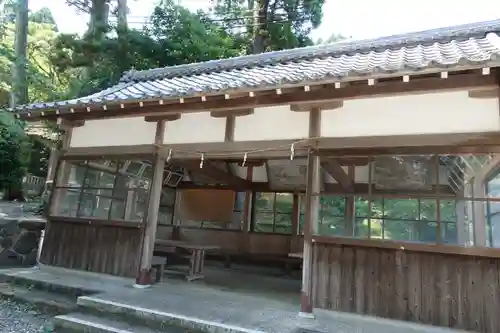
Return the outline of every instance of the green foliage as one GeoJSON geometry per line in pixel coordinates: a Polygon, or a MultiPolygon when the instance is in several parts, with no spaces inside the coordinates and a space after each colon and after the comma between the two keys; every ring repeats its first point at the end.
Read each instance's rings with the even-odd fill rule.
{"type": "Polygon", "coordinates": [[[325,0],[213,0],[213,7],[211,10],[215,17],[225,22],[222,24],[233,32],[233,34],[246,41],[246,50],[250,53],[253,37],[256,29],[258,28],[257,34],[264,37],[264,50],[269,51],[286,49],[312,45],[313,43],[309,35],[312,29],[316,28],[321,24],[323,16],[322,8],[325,0]],[[263,19],[264,23],[262,26],[255,24],[254,15],[259,7],[268,8],[263,19]]]}
{"type": "MultiPolygon", "coordinates": [[[[46,176],[48,149],[32,138],[26,135],[23,123],[15,120],[12,115],[5,111],[0,111],[0,190],[6,193],[8,197],[21,199],[22,179],[27,172],[40,176],[46,176]]],[[[50,18],[49,13],[42,11],[39,16],[36,12],[30,16],[36,20],[29,22],[28,31],[28,48],[27,52],[28,60],[27,72],[29,97],[29,102],[59,99],[65,92],[69,78],[66,74],[57,72],[51,57],[53,53],[57,32],[54,25],[49,23],[39,23],[50,18]]],[[[2,28],[3,33],[0,39],[0,106],[5,109],[10,103],[10,97],[13,85],[12,78],[12,70],[15,59],[14,49],[15,29],[13,22],[4,21],[2,28]]]]}
{"type": "Polygon", "coordinates": [[[29,142],[22,125],[19,121],[15,120],[13,116],[5,112],[0,112],[0,191],[5,193],[4,197],[8,199],[22,199],[22,179],[26,171],[26,166],[28,162],[29,142]]]}

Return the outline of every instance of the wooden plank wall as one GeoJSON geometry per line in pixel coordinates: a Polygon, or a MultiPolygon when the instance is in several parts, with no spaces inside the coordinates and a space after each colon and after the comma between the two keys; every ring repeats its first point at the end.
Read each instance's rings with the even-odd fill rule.
{"type": "MultiPolygon", "coordinates": [[[[243,232],[235,230],[205,229],[180,227],[180,239],[198,244],[219,246],[222,252],[231,253],[262,255],[273,255],[287,257],[290,252],[299,252],[302,248],[302,236],[297,242],[293,243],[291,238],[297,236],[279,234],[261,233],[249,233],[246,237],[243,232]]],[[[158,226],[157,239],[171,239],[172,235],[172,227],[168,226],[158,226]]]]}
{"type": "Polygon", "coordinates": [[[40,259],[43,264],[98,273],[103,273],[127,277],[135,277],[137,273],[141,239],[140,234],[140,229],[136,227],[76,223],[72,221],[68,222],[58,220],[49,222],[45,235],[40,259]]]}
{"type": "Polygon", "coordinates": [[[314,243],[313,289],[314,307],[377,316],[487,333],[500,333],[500,259],[459,255],[405,251],[394,249],[385,249],[334,244],[314,243]]]}

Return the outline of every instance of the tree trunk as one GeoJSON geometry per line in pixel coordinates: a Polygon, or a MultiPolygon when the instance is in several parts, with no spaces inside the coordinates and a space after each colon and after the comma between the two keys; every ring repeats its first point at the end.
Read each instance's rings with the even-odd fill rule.
{"type": "Polygon", "coordinates": [[[87,32],[86,33],[86,37],[93,38],[97,40],[101,40],[104,36],[108,28],[109,9],[109,5],[107,0],[93,0],[90,9],[90,19],[87,32]]]}
{"type": "Polygon", "coordinates": [[[128,28],[127,15],[128,9],[127,4],[127,0],[118,0],[117,11],[117,21],[118,33],[126,31],[128,28]]]}
{"type": "Polygon", "coordinates": [[[256,3],[257,7],[254,11],[254,33],[252,49],[252,53],[255,54],[263,53],[265,50],[265,42],[267,34],[266,24],[267,22],[267,16],[269,4],[269,0],[257,0],[256,3]]]}
{"type": "Polygon", "coordinates": [[[28,90],[26,73],[27,71],[27,47],[28,25],[28,0],[18,0],[16,8],[16,23],[15,46],[15,52],[16,58],[13,70],[13,92],[11,102],[12,106],[16,105],[25,104],[28,102],[28,90]]]}

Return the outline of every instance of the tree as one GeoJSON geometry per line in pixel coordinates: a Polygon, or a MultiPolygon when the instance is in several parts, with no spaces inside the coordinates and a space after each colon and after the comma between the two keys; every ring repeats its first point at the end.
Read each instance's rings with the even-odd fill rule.
{"type": "Polygon", "coordinates": [[[54,18],[49,8],[44,7],[37,11],[30,14],[29,17],[29,21],[32,22],[46,24],[53,26],[57,32],[57,26],[54,18]]]}
{"type": "MultiPolygon", "coordinates": [[[[43,146],[24,133],[24,123],[15,120],[11,114],[5,111],[0,111],[0,191],[3,191],[7,199],[22,199],[21,191],[22,179],[27,171],[38,176],[43,174],[46,169],[47,151],[43,146]]],[[[65,73],[57,73],[51,61],[55,39],[57,34],[54,24],[38,23],[31,20],[38,17],[31,14],[27,32],[27,44],[25,69],[27,74],[26,86],[28,91],[26,102],[57,99],[66,88],[67,77],[65,73]]],[[[15,22],[5,22],[3,37],[0,41],[0,106],[6,108],[9,104],[9,98],[14,86],[12,72],[16,59],[15,47],[16,31],[15,22]]]]}
{"type": "Polygon", "coordinates": [[[212,10],[214,17],[226,22],[227,26],[235,32],[247,36],[247,53],[261,53],[267,51],[279,50],[311,45],[314,43],[308,35],[312,29],[317,28],[320,24],[323,16],[322,11],[324,0],[214,0],[212,10]]]}
{"type": "Polygon", "coordinates": [[[4,199],[11,200],[16,200],[23,201],[22,188],[22,179],[25,174],[29,156],[29,142],[21,123],[15,119],[12,115],[5,112],[0,112],[0,189],[4,194],[4,199]]]}
{"type": "Polygon", "coordinates": [[[18,0],[17,4],[16,13],[15,47],[15,63],[13,73],[13,99],[12,104],[14,105],[27,103],[28,99],[28,89],[26,71],[27,64],[28,22],[28,0],[18,0]]]}

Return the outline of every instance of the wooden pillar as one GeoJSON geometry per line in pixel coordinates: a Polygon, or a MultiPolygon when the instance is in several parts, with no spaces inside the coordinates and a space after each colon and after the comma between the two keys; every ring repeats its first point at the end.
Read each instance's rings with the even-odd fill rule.
{"type": "MultiPolygon", "coordinates": [[[[71,175],[71,165],[65,160],[61,161],[56,175],[55,165],[54,168],[54,173],[52,181],[56,183],[57,186],[63,186],[67,184],[71,175]]],[[[48,215],[58,215],[59,211],[59,205],[66,194],[66,189],[57,189],[53,188],[49,205],[49,210],[48,215]]],[[[70,147],[70,145],[73,129],[72,127],[67,127],[61,139],[61,150],[64,150],[70,147]]],[[[54,157],[56,166],[59,161],[59,154],[56,152],[54,157]]]]}
{"type": "Polygon", "coordinates": [[[55,176],[55,171],[58,159],[58,151],[56,146],[55,144],[51,147],[47,168],[47,175],[46,177],[44,190],[47,191],[54,180],[56,175],[55,176]]]}
{"type": "Polygon", "coordinates": [[[299,242],[300,232],[299,228],[300,218],[300,196],[297,194],[293,194],[292,211],[291,221],[292,227],[292,231],[289,249],[289,252],[292,253],[299,252],[299,242]]]}
{"type": "Polygon", "coordinates": [[[176,189],[172,221],[173,219],[173,226],[171,238],[174,240],[181,240],[181,233],[180,229],[182,224],[183,217],[182,216],[182,191],[178,189],[176,189]]]}
{"type": "MultiPolygon", "coordinates": [[[[486,201],[473,201],[472,205],[473,215],[474,241],[474,245],[482,247],[487,245],[486,238],[486,201]]],[[[472,193],[473,199],[480,198],[484,198],[486,195],[483,178],[475,176],[473,180],[472,193]]]]}
{"type": "MultiPolygon", "coordinates": [[[[244,253],[249,252],[250,248],[250,233],[249,235],[251,221],[252,217],[252,202],[253,192],[249,190],[246,190],[244,200],[243,215],[242,232],[243,240],[241,243],[240,251],[244,253]]],[[[253,170],[254,166],[250,163],[247,167],[247,171],[246,178],[248,180],[253,181],[253,170]]]]}
{"type": "MultiPolygon", "coordinates": [[[[158,221],[158,217],[163,180],[163,176],[165,165],[165,158],[157,153],[154,160],[154,170],[148,205],[148,209],[145,224],[143,231],[143,236],[140,261],[138,274],[136,278],[136,283],[133,287],[140,288],[145,288],[150,286],[152,282],[151,268],[158,221]]],[[[157,145],[162,144],[165,130],[165,120],[157,122],[155,141],[157,145]]]]}
{"type": "MultiPolygon", "coordinates": [[[[345,210],[344,214],[345,222],[344,236],[348,236],[350,237],[354,236],[355,211],[355,196],[352,195],[345,197],[345,210]]],[[[351,164],[348,168],[348,174],[349,178],[355,182],[355,166],[351,164]]]]}
{"type": "Polygon", "coordinates": [[[440,181],[440,160],[439,155],[435,155],[434,160],[435,164],[436,184],[436,217],[437,223],[436,236],[436,240],[439,245],[443,242],[442,240],[444,232],[443,231],[441,221],[441,204],[440,181]]]}
{"type": "MultiPolygon", "coordinates": [[[[319,215],[320,196],[319,195],[321,188],[320,179],[320,157],[310,153],[308,158],[307,171],[307,177],[305,201],[305,214],[304,237],[303,264],[301,298],[301,302],[300,315],[307,317],[313,317],[313,251],[312,236],[317,231],[319,215]]],[[[309,123],[309,137],[319,137],[321,125],[321,110],[313,107],[310,112],[309,123]]]]}
{"type": "Polygon", "coordinates": [[[457,198],[455,203],[456,217],[457,245],[464,246],[468,243],[469,238],[467,233],[468,229],[466,226],[466,217],[465,219],[466,203],[463,198],[465,195],[464,189],[462,189],[460,194],[457,198]]]}

